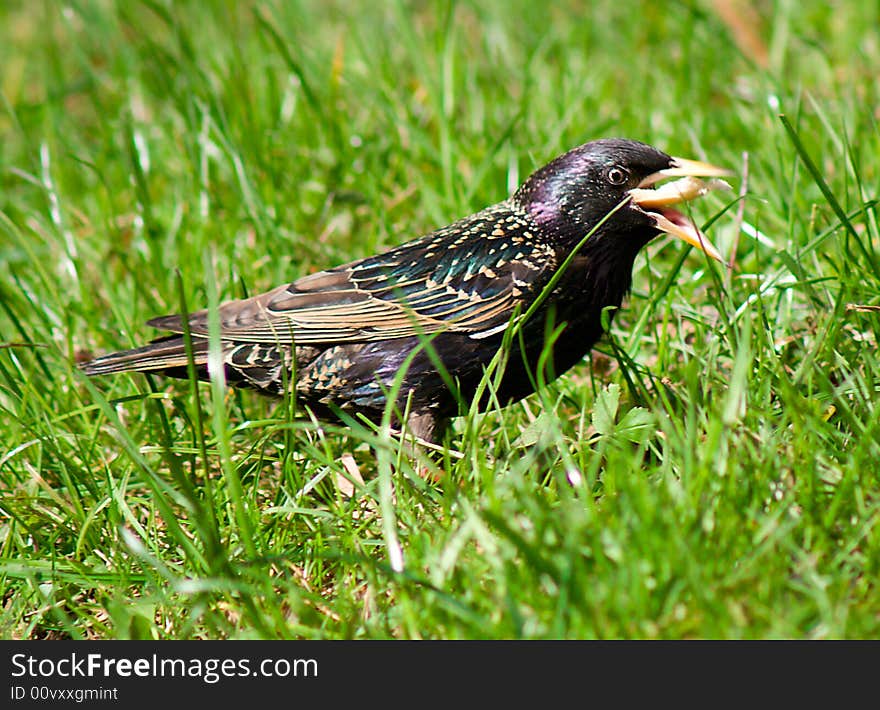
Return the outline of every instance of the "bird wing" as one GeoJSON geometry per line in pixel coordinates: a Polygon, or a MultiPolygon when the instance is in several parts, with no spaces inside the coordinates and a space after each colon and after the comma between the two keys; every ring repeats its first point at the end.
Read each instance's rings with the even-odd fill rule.
{"type": "MultiPolygon", "coordinates": [[[[555,251],[526,240],[463,232],[460,223],[404,245],[386,253],[306,277],[253,298],[224,303],[219,309],[222,338],[236,341],[303,345],[323,343],[360,342],[422,335],[447,330],[469,333],[476,338],[503,329],[518,302],[528,299],[531,292],[539,292],[555,268],[555,251]]],[[[189,329],[195,335],[208,335],[208,311],[190,314],[189,329]]],[[[150,321],[151,326],[176,332],[183,332],[180,316],[168,316],[150,321]]]]}

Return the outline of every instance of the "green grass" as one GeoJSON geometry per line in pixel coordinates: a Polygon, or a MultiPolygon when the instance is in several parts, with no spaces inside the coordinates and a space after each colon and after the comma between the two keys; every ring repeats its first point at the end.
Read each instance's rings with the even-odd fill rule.
{"type": "Polygon", "coordinates": [[[201,637],[410,638],[554,637],[581,638],[862,638],[880,635],[880,361],[876,332],[880,309],[880,108],[878,15],[871,3],[760,3],[759,33],[768,48],[766,66],[743,54],[710,2],[589,4],[491,3],[85,2],[3,3],[0,22],[0,636],[19,638],[192,638],[201,637]],[[505,197],[531,170],[586,139],[611,135],[639,138],[676,154],[730,166],[747,179],[746,198],[713,194],[693,207],[724,254],[736,249],[737,269],[728,273],[668,239],[651,245],[636,264],[633,294],[593,358],[521,404],[457,420],[437,483],[423,481],[387,432],[314,423],[291,402],[135,374],[88,381],[75,370],[76,360],[148,339],[147,318],[255,292],[407,240],[505,197]]]}

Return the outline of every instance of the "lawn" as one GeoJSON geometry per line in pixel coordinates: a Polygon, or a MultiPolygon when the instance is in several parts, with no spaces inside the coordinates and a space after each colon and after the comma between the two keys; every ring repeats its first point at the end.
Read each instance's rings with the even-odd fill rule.
{"type": "Polygon", "coordinates": [[[18,2],[0,9],[0,638],[868,638],[880,635],[880,365],[876,332],[880,309],[880,37],[877,5],[691,0],[683,3],[391,2],[18,2]],[[294,401],[140,374],[86,379],[76,363],[150,339],[148,318],[255,293],[398,244],[505,198],[531,171],[572,146],[603,135],[628,137],[734,169],[733,190],[694,202],[693,215],[735,267],[728,270],[678,241],[658,238],[636,261],[632,293],[607,336],[582,364],[521,403],[458,418],[441,451],[412,458],[386,430],[316,421],[294,401]]]}

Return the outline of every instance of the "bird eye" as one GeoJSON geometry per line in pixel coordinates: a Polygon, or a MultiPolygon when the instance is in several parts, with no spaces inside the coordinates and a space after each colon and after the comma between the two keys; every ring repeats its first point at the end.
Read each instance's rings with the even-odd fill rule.
{"type": "Polygon", "coordinates": [[[618,166],[612,166],[607,170],[606,176],[609,183],[616,186],[620,186],[627,182],[629,176],[626,170],[618,166]]]}

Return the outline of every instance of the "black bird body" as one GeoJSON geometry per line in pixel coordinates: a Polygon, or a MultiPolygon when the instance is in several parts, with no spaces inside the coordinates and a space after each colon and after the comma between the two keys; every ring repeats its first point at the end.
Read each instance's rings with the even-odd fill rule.
{"type": "MultiPolygon", "coordinates": [[[[574,256],[541,307],[520,328],[525,352],[510,357],[497,393],[501,402],[514,401],[533,392],[532,372],[544,347],[547,315],[564,328],[553,346],[553,373],[560,375],[583,358],[602,333],[601,314],[607,306],[619,307],[630,286],[633,262],[640,249],[661,231],[674,233],[715,256],[713,248],[687,219],[665,206],[696,195],[660,198],[661,190],[648,190],[659,177],[682,175],[719,175],[723,172],[709,165],[673,158],[639,142],[611,139],[588,143],[563,155],[534,173],[511,198],[382,254],[311,275],[252,298],[221,304],[218,315],[226,382],[277,395],[294,381],[297,398],[320,416],[330,416],[336,407],[378,421],[386,408],[388,390],[405,367],[398,403],[399,412],[408,407],[411,433],[428,440],[436,438],[437,426],[458,412],[458,402],[446,382],[452,377],[465,402],[472,397],[515,312],[523,315],[587,234],[594,232],[574,256]]],[[[156,370],[175,377],[188,376],[181,317],[167,316],[150,321],[151,326],[174,333],[142,347],[104,356],[84,365],[86,374],[156,370]]],[[[187,325],[193,337],[194,361],[199,378],[208,379],[208,312],[191,313],[187,325]]]]}

